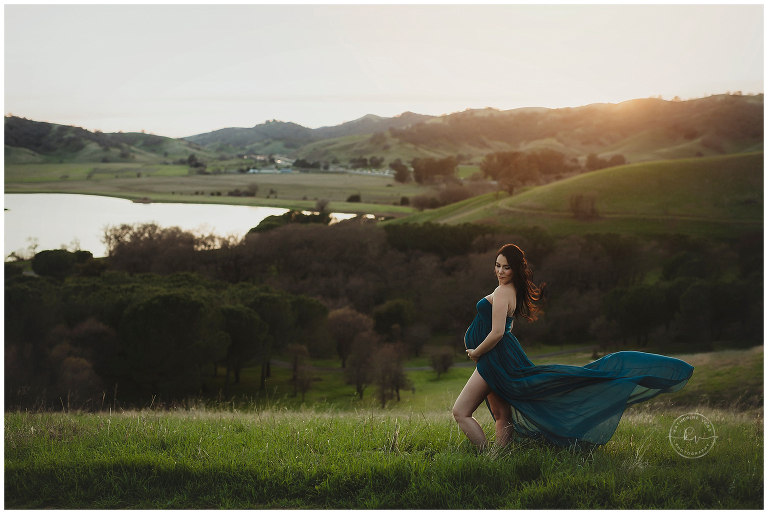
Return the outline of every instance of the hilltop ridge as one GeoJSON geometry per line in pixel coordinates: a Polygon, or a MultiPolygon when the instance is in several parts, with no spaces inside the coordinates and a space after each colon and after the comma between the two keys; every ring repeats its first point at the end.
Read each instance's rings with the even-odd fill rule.
{"type": "Polygon", "coordinates": [[[635,99],[615,104],[601,103],[569,108],[525,107],[503,111],[494,108],[472,109],[441,116],[431,116],[408,112],[389,118],[372,114],[338,125],[313,129],[291,122],[272,120],[247,128],[228,127],[202,134],[176,139],[148,134],[91,132],[84,129],[34,121],[12,116],[5,117],[6,163],[50,162],[97,162],[105,158],[112,162],[159,162],[187,157],[192,152],[205,159],[233,158],[239,155],[277,153],[310,161],[345,163],[360,157],[378,157],[382,162],[409,161],[415,158],[457,156],[461,162],[477,164],[489,153],[501,151],[531,152],[547,149],[558,151],[570,159],[584,160],[592,152],[602,158],[621,153],[630,162],[712,156],[763,150],[763,95],[724,94],[684,101],[669,101],[656,98],[635,99]]]}

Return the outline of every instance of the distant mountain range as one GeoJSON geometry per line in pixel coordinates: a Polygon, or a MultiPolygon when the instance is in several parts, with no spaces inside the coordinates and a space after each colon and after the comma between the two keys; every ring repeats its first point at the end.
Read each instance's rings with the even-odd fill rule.
{"type": "Polygon", "coordinates": [[[435,118],[431,116],[406,112],[395,117],[385,118],[370,114],[356,120],[333,126],[311,129],[291,122],[269,121],[251,128],[227,128],[207,133],[186,137],[182,139],[205,146],[221,145],[243,149],[265,141],[281,141],[290,148],[317,141],[350,136],[357,136],[382,132],[392,128],[404,128],[419,122],[435,118]]]}
{"type": "Polygon", "coordinates": [[[438,117],[406,112],[391,118],[370,115],[335,126],[312,129],[290,122],[269,121],[250,128],[227,128],[178,139],[140,133],[105,133],[12,117],[5,117],[5,163],[32,162],[172,162],[194,153],[204,160],[226,160],[242,154],[278,153],[314,161],[345,163],[356,157],[383,157],[387,163],[397,158],[408,161],[416,157],[441,157],[458,154],[463,162],[479,162],[484,155],[496,151],[517,151],[556,150],[572,158],[583,159],[589,152],[604,156],[620,153],[631,162],[748,152],[763,150],[763,99],[761,95],[718,95],[686,101],[667,101],[653,98],[632,100],[616,104],[594,104],[572,108],[525,108],[502,111],[490,108],[464,111],[438,117]]]}

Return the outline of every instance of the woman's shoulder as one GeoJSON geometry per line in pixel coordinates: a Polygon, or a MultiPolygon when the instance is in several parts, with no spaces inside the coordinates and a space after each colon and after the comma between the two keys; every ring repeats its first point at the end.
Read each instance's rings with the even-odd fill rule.
{"type": "Polygon", "coordinates": [[[496,287],[496,288],[492,294],[492,296],[497,297],[507,297],[512,299],[516,298],[516,291],[513,285],[510,283],[508,284],[500,285],[496,287]]]}

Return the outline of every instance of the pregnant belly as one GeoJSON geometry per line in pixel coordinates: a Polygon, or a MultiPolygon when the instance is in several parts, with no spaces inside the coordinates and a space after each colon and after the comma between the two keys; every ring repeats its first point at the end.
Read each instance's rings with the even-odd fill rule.
{"type": "Polygon", "coordinates": [[[474,349],[485,339],[487,335],[487,331],[483,329],[482,324],[476,319],[469,327],[465,333],[464,339],[465,347],[468,349],[474,349]]]}

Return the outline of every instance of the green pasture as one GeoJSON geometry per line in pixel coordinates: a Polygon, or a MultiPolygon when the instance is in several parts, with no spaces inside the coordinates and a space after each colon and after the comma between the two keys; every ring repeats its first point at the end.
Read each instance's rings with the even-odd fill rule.
{"type": "Polygon", "coordinates": [[[172,165],[108,163],[92,164],[43,164],[6,166],[5,193],[40,193],[44,192],[90,194],[135,199],[147,197],[156,202],[193,203],[217,203],[237,205],[255,205],[303,209],[314,209],[318,199],[330,200],[328,208],[335,212],[375,213],[380,214],[410,214],[413,208],[399,205],[403,196],[411,196],[425,192],[427,188],[412,184],[401,184],[388,177],[359,174],[318,173],[189,175],[186,166],[172,165]],[[259,187],[257,197],[231,197],[226,194],[237,189],[243,191],[253,184],[259,187]],[[360,194],[362,202],[357,203],[345,202],[352,194],[360,194]],[[274,189],[277,197],[266,198],[270,193],[274,189]]]}
{"type": "MultiPolygon", "coordinates": [[[[696,367],[694,373],[684,389],[672,395],[663,394],[647,403],[672,404],[676,406],[692,406],[702,404],[723,408],[738,405],[740,409],[754,408],[763,400],[763,346],[757,346],[749,349],[737,350],[721,350],[713,352],[672,354],[696,367]]],[[[251,404],[270,405],[293,409],[308,405],[330,406],[338,410],[352,410],[380,408],[373,386],[365,389],[362,402],[356,394],[354,386],[345,384],[339,360],[325,360],[312,363],[317,367],[333,368],[333,371],[312,371],[314,381],[303,402],[300,392],[294,397],[290,369],[271,365],[271,377],[267,379],[265,391],[259,389],[260,367],[247,367],[241,372],[241,384],[233,384],[231,377],[229,401],[240,407],[251,404]]],[[[401,391],[401,401],[387,400],[386,410],[392,412],[407,412],[412,409],[449,410],[474,369],[464,356],[456,355],[456,365],[438,378],[434,370],[406,371],[415,389],[401,391]]],[[[593,361],[591,350],[548,357],[537,356],[562,350],[560,346],[554,347],[542,347],[525,351],[534,364],[563,364],[581,366],[593,361]]],[[[223,372],[220,368],[218,377],[210,380],[208,398],[221,400],[224,383],[223,372]]],[[[629,350],[670,355],[664,348],[648,347],[611,347],[608,353],[629,350]]],[[[404,364],[405,368],[428,366],[425,358],[410,360],[404,364]]],[[[491,419],[486,408],[478,409],[479,419],[491,419]]],[[[572,346],[563,346],[564,350],[577,349],[572,346]]]]}
{"type": "Polygon", "coordinates": [[[762,221],[763,203],[763,152],[749,154],[632,164],[587,173],[529,190],[499,203],[502,208],[565,214],[570,213],[570,198],[576,194],[596,194],[596,207],[599,215],[625,215],[651,217],[675,217],[708,221],[762,221]]]}
{"type": "Polygon", "coordinates": [[[463,179],[468,179],[474,174],[480,172],[480,166],[474,165],[459,165],[457,168],[456,177],[463,179]]]}
{"type": "MultiPolygon", "coordinates": [[[[288,369],[273,367],[269,396],[225,400],[188,399],[175,409],[156,403],[144,410],[124,410],[108,400],[99,412],[5,412],[5,507],[14,509],[223,508],[558,509],[755,509],[763,507],[763,433],[762,386],[763,346],[746,349],[676,355],[695,366],[694,374],[684,390],[627,408],[611,441],[599,447],[563,448],[519,438],[503,449],[493,447],[480,454],[469,444],[450,415],[450,407],[473,368],[454,368],[437,380],[434,372],[410,372],[417,393],[404,392],[402,402],[391,401],[383,411],[366,391],[367,401],[357,401],[352,387],[342,384],[341,373],[325,371],[304,404],[289,397],[288,369]],[[711,420],[718,438],[709,453],[697,459],[682,458],[669,445],[668,434],[676,417],[696,411],[711,420]],[[749,397],[742,391],[754,387],[749,397]]],[[[537,359],[543,348],[530,351],[536,365],[553,362],[582,365],[592,359],[585,352],[537,359]]],[[[494,423],[483,405],[475,414],[492,442],[494,423]]],[[[242,383],[254,385],[255,369],[244,369],[242,383]]]]}
{"type": "MultiPolygon", "coordinates": [[[[587,449],[561,448],[526,440],[513,441],[508,447],[477,454],[446,411],[416,411],[396,414],[371,410],[342,413],[329,408],[288,411],[278,408],[244,411],[190,404],[187,409],[172,411],[153,410],[91,413],[5,413],[5,507],[16,509],[216,509],[220,508],[409,509],[758,509],[763,508],[763,416],[701,407],[695,410],[710,419],[719,438],[706,456],[687,460],[674,452],[667,437],[673,421],[687,410],[652,410],[625,413],[612,439],[607,444],[587,449]]],[[[487,434],[492,436],[492,424],[482,423],[487,434]]]]}

